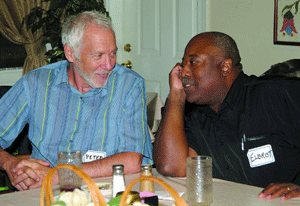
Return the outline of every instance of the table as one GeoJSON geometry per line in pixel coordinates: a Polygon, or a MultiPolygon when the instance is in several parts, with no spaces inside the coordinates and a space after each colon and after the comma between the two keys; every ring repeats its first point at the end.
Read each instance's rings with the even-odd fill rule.
{"type": "MultiPolygon", "coordinates": [[[[282,201],[278,198],[272,200],[260,199],[256,196],[262,191],[262,188],[241,184],[218,179],[213,179],[213,183],[214,191],[213,198],[214,198],[212,206],[237,206],[241,205],[246,206],[261,206],[268,205],[272,206],[276,205],[300,205],[300,198],[296,198],[286,201],[282,201]]],[[[0,195],[0,205],[11,206],[18,206],[22,205],[27,206],[35,206],[39,205],[40,197],[40,188],[35,189],[0,195]]],[[[163,180],[168,184],[174,188],[179,192],[184,192],[186,192],[185,182],[187,178],[179,178],[165,177],[161,175],[154,169],[153,172],[154,176],[159,178],[163,180]]],[[[131,175],[126,175],[125,178],[126,186],[133,180],[139,177],[139,174],[135,174],[131,175]]],[[[93,180],[96,182],[112,182],[112,177],[107,177],[103,178],[99,178],[93,180]]],[[[53,187],[54,195],[58,195],[59,190],[57,185],[53,187]]],[[[155,184],[155,191],[165,191],[163,188],[155,184]]],[[[139,191],[139,182],[133,186],[132,190],[139,191]]],[[[172,205],[172,202],[168,201],[162,201],[162,205],[172,205]]],[[[185,193],[183,193],[184,200],[186,197],[185,193]]]]}

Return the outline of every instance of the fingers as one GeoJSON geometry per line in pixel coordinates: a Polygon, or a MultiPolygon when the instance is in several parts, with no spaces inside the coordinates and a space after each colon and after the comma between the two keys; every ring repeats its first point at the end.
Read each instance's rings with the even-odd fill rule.
{"type": "Polygon", "coordinates": [[[32,183],[30,182],[30,178],[28,178],[28,176],[24,173],[23,173],[19,175],[18,175],[14,173],[12,173],[12,176],[11,181],[13,186],[20,191],[28,190],[28,188],[32,183]],[[22,181],[19,180],[22,179],[22,181]]]}
{"type": "Polygon", "coordinates": [[[18,163],[12,171],[12,184],[19,190],[26,190],[31,188],[35,188],[41,185],[41,181],[43,180],[44,175],[51,164],[42,160],[30,159],[27,160],[23,160],[18,163]]]}
{"type": "Polygon", "coordinates": [[[30,185],[28,189],[33,189],[38,188],[42,186],[42,181],[37,181],[39,182],[35,182],[35,183],[30,185]]]}
{"type": "Polygon", "coordinates": [[[170,73],[169,77],[169,81],[171,93],[173,91],[182,91],[182,93],[184,89],[182,83],[181,78],[182,68],[180,63],[177,63],[170,73]]]}
{"type": "Polygon", "coordinates": [[[260,198],[264,198],[268,196],[278,189],[280,186],[276,183],[272,183],[270,184],[260,193],[258,197],[260,198]]]}
{"type": "Polygon", "coordinates": [[[40,181],[40,177],[39,176],[32,168],[28,167],[23,167],[22,169],[15,173],[16,175],[14,181],[12,183],[13,185],[17,185],[21,182],[25,182],[26,186],[31,186],[29,185],[33,183],[31,182],[36,182],[40,181]]]}
{"type": "Polygon", "coordinates": [[[31,186],[36,184],[40,182],[37,182],[30,178],[26,178],[25,180],[16,185],[14,185],[18,190],[22,190],[21,191],[30,189],[31,186]]]}
{"type": "Polygon", "coordinates": [[[170,75],[175,74],[180,78],[181,78],[181,74],[183,67],[182,69],[181,63],[177,63],[173,68],[170,74],[170,75]]]}
{"type": "Polygon", "coordinates": [[[29,188],[23,183],[21,183],[17,185],[13,185],[17,190],[22,191],[26,190],[29,188]]]}
{"type": "Polygon", "coordinates": [[[266,187],[258,196],[260,198],[273,199],[277,197],[282,197],[279,199],[284,200],[289,199],[293,197],[299,197],[300,195],[300,186],[296,185],[292,183],[272,183],[266,187]]]}
{"type": "Polygon", "coordinates": [[[38,159],[37,162],[42,165],[48,167],[50,166],[50,162],[45,162],[44,160],[38,159]]]}
{"type": "Polygon", "coordinates": [[[286,200],[290,199],[294,197],[299,197],[300,195],[300,189],[298,188],[294,189],[291,190],[280,198],[282,200],[286,200]]]}

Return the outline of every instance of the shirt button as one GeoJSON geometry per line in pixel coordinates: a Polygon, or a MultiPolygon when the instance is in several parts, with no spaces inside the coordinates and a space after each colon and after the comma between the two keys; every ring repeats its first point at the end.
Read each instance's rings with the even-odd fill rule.
{"type": "Polygon", "coordinates": [[[73,143],[73,140],[68,141],[71,143],[73,143]]]}
{"type": "Polygon", "coordinates": [[[231,169],[230,168],[227,164],[227,170],[231,169]]]}

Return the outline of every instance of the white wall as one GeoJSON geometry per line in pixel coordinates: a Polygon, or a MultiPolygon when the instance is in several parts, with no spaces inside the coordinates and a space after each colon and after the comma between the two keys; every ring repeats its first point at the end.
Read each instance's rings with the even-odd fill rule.
{"type": "MultiPolygon", "coordinates": [[[[274,10],[274,0],[207,0],[207,31],[218,31],[226,33],[233,37],[237,42],[241,55],[245,73],[259,75],[270,68],[271,65],[283,61],[294,58],[300,58],[300,47],[296,46],[274,45],[273,40],[274,10]]],[[[21,72],[16,73],[11,71],[4,75],[1,70],[0,77],[0,84],[7,84],[7,80],[12,78],[14,83],[21,76],[21,72]]],[[[116,5],[110,5],[115,8],[119,9],[116,5]]],[[[114,0],[118,2],[123,0],[114,0]]],[[[116,17],[114,17],[114,18],[116,22],[116,17]]]]}
{"type": "Polygon", "coordinates": [[[276,63],[295,58],[300,58],[300,46],[273,45],[273,38],[274,12],[274,0],[207,0],[207,31],[220,31],[229,34],[236,41],[241,54],[243,67],[246,74],[252,74],[259,75],[270,68],[271,65],[276,63]]]}
{"type": "Polygon", "coordinates": [[[3,85],[11,86],[15,84],[22,76],[22,74],[23,70],[21,69],[14,69],[12,70],[6,70],[0,71],[0,86],[3,85]]]}

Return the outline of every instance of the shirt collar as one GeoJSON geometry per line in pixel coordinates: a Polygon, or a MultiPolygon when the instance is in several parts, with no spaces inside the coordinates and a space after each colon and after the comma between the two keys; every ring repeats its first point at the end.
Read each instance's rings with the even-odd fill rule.
{"type": "Polygon", "coordinates": [[[231,87],[224,100],[220,106],[219,112],[220,111],[224,108],[225,105],[228,105],[232,110],[235,106],[236,102],[238,99],[240,95],[244,85],[246,81],[246,76],[242,70],[240,73],[233,83],[231,87]]]}
{"type": "MultiPolygon", "coordinates": [[[[58,62],[59,64],[58,69],[53,70],[53,72],[57,72],[56,76],[57,76],[56,80],[55,81],[55,86],[59,85],[60,84],[64,83],[68,84],[68,78],[67,69],[70,64],[67,60],[62,60],[64,61],[58,62]]],[[[56,64],[58,63],[53,63],[56,64]]]]}
{"type": "Polygon", "coordinates": [[[246,81],[246,76],[242,70],[240,73],[233,83],[230,89],[221,105],[220,106],[218,114],[207,105],[200,105],[196,108],[199,109],[201,111],[207,113],[205,114],[214,118],[218,119],[220,114],[224,111],[226,111],[227,106],[228,107],[232,110],[235,106],[236,102],[238,99],[244,85],[246,81]]]}

